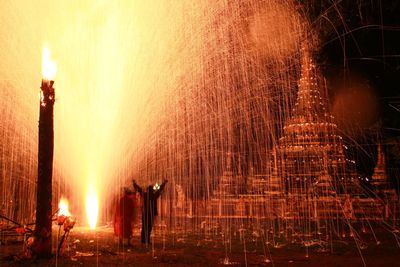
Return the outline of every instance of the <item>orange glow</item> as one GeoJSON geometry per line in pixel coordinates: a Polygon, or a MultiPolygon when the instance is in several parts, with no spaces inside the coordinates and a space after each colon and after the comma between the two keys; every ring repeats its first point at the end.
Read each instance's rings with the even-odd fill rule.
{"type": "MultiPolygon", "coordinates": [[[[295,35],[283,33],[285,27],[271,25],[271,35],[278,35],[272,40],[263,34],[269,22],[275,23],[274,14],[287,14],[293,16],[283,5],[267,7],[250,18],[251,31],[242,38],[241,12],[233,12],[221,25],[217,23],[227,7],[223,1],[142,1],[120,0],[117,5],[114,1],[56,1],[44,0],[39,2],[16,0],[5,4],[11,12],[5,10],[0,28],[6,37],[0,53],[2,67],[1,78],[12,81],[13,88],[24,88],[24,90],[15,90],[17,101],[23,101],[17,114],[28,115],[26,128],[28,133],[37,131],[36,86],[38,69],[41,64],[40,52],[44,40],[51,41],[51,50],[43,48],[43,77],[50,80],[57,74],[56,95],[57,99],[54,115],[54,166],[61,175],[57,178],[70,189],[68,199],[74,203],[86,204],[74,206],[74,215],[95,227],[99,208],[104,206],[120,189],[122,180],[130,178],[122,174],[137,170],[147,156],[155,160],[158,154],[151,155],[156,138],[161,137],[171,144],[178,155],[180,150],[186,148],[172,142],[172,136],[159,131],[165,127],[180,134],[187,127],[175,127],[183,117],[180,113],[184,106],[199,116],[203,116],[201,105],[194,96],[205,89],[215,92],[230,103],[231,96],[228,88],[233,87],[226,73],[229,56],[251,63],[241,64],[241,68],[253,70],[253,64],[258,64],[253,54],[247,55],[247,49],[241,48],[237,55],[229,55],[232,46],[231,29],[238,28],[233,38],[238,44],[250,38],[255,48],[265,54],[287,54],[295,49],[295,35]],[[51,10],[44,17],[42,10],[51,10]],[[93,185],[93,190],[90,194],[88,185],[93,185]],[[57,66],[51,61],[56,57],[57,66]],[[280,48],[280,42],[288,47],[280,48]],[[266,14],[270,9],[273,15],[266,14]]],[[[197,120],[189,123],[188,131],[193,131],[196,138],[206,136],[209,126],[197,131],[197,120]]],[[[268,82],[274,74],[271,68],[271,75],[260,75],[256,80],[268,82]]],[[[232,1],[232,9],[238,10],[239,5],[232,1]]],[[[37,143],[32,142],[30,151],[35,151],[37,143]]],[[[297,26],[287,18],[288,27],[297,26]]],[[[247,73],[242,76],[251,78],[255,74],[247,73]]],[[[207,100],[208,92],[201,101],[207,100]]]]}
{"type": "Polygon", "coordinates": [[[97,194],[96,193],[93,189],[92,187],[90,188],[89,188],[86,199],[86,210],[88,222],[90,229],[95,229],[97,223],[99,207],[97,194]]]}
{"type": "Polygon", "coordinates": [[[289,55],[296,51],[299,40],[303,36],[301,30],[304,26],[294,7],[285,4],[273,1],[271,1],[266,3],[265,7],[255,12],[254,16],[250,22],[250,37],[255,50],[262,56],[268,58],[281,58],[289,55]]]}
{"type": "Polygon", "coordinates": [[[375,90],[371,88],[367,80],[354,76],[353,76],[351,82],[344,87],[343,88],[340,84],[335,91],[336,93],[332,108],[333,115],[334,115],[340,129],[341,129],[349,136],[353,137],[353,138],[363,134],[364,129],[371,127],[378,120],[379,114],[379,102],[375,94],[375,90]]]}
{"type": "Polygon", "coordinates": [[[55,62],[51,59],[51,55],[49,49],[46,47],[43,48],[42,57],[42,75],[44,79],[49,80],[53,80],[56,74],[57,70],[57,68],[55,62]]]}
{"type": "MultiPolygon", "coordinates": [[[[117,5],[111,2],[98,1],[98,5],[72,5],[66,0],[64,10],[60,10],[61,17],[48,23],[49,29],[45,39],[51,40],[51,55],[57,55],[57,103],[54,115],[55,125],[55,163],[73,191],[70,200],[85,204],[73,212],[93,229],[100,219],[99,211],[110,198],[110,194],[119,191],[120,184],[114,180],[121,167],[121,159],[134,157],[132,151],[139,149],[162,117],[160,113],[166,98],[176,86],[176,79],[180,79],[185,71],[191,69],[192,60],[186,65],[177,62],[168,63],[170,55],[181,51],[181,47],[174,44],[180,34],[169,25],[182,25],[178,17],[170,16],[168,6],[161,5],[155,14],[155,4],[144,2],[122,1],[117,5]],[[166,74],[169,69],[174,69],[174,75],[166,74]],[[157,29],[159,36],[154,36],[152,29],[157,29]],[[54,22],[59,27],[50,27],[54,22]]],[[[190,49],[181,57],[188,58],[194,52],[190,49]]]]}
{"type": "Polygon", "coordinates": [[[61,197],[59,204],[59,208],[58,215],[71,216],[71,213],[69,211],[69,205],[67,199],[66,199],[63,197],[61,197]]]}

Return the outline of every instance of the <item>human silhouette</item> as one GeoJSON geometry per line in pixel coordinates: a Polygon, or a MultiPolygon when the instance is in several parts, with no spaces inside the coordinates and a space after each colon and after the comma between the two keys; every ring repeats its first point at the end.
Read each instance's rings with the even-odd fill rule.
{"type": "Polygon", "coordinates": [[[132,235],[132,225],[134,221],[135,217],[135,200],[133,192],[128,189],[129,188],[124,188],[124,192],[122,197],[118,200],[115,211],[114,230],[115,235],[119,238],[120,245],[122,244],[124,239],[128,239],[128,245],[130,245],[130,239],[132,235]]]}
{"type": "Polygon", "coordinates": [[[141,239],[141,243],[146,244],[150,244],[150,237],[155,217],[158,215],[157,206],[157,200],[160,196],[165,186],[168,181],[164,180],[162,184],[159,187],[158,184],[153,185],[149,185],[146,189],[142,189],[136,182],[137,181],[133,180],[133,185],[142,198],[142,222],[141,239]]]}

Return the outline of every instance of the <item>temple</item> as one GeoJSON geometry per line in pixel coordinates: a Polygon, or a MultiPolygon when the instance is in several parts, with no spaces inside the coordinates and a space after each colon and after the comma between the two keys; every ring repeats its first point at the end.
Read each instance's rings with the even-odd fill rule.
{"type": "Polygon", "coordinates": [[[298,94],[291,118],[287,120],[283,128],[283,134],[273,154],[274,160],[278,162],[277,174],[283,181],[285,186],[285,190],[290,193],[317,193],[324,194],[329,193],[333,190],[339,193],[348,191],[356,181],[355,173],[348,170],[355,169],[348,165],[351,161],[346,159],[345,152],[345,146],[342,138],[338,133],[337,125],[333,121],[333,116],[327,111],[327,98],[322,95],[319,85],[316,67],[307,51],[303,48],[301,75],[298,85],[298,94]]]}
{"type": "Polygon", "coordinates": [[[299,219],[303,218],[307,221],[323,221],[340,218],[346,221],[355,220],[395,220],[399,211],[396,205],[398,198],[396,191],[390,188],[390,182],[386,172],[385,158],[381,146],[378,147],[378,159],[372,179],[373,194],[360,183],[356,170],[355,161],[347,158],[346,151],[347,147],[339,133],[338,127],[329,111],[326,90],[321,90],[322,80],[308,50],[302,48],[301,63],[301,74],[298,84],[298,95],[291,114],[283,126],[281,137],[271,151],[270,160],[267,164],[268,173],[255,175],[251,173],[246,177],[232,172],[232,153],[227,153],[227,160],[225,170],[219,180],[219,184],[215,190],[211,199],[207,214],[214,218],[258,218],[288,220],[294,223],[290,227],[304,228],[299,219]]]}

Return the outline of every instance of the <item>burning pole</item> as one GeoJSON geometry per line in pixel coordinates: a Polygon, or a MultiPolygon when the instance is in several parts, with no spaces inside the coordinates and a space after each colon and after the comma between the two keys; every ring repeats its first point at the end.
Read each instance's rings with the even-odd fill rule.
{"type": "Polygon", "coordinates": [[[34,233],[34,241],[32,247],[33,253],[39,257],[50,257],[52,247],[51,243],[52,227],[52,182],[53,160],[54,139],[53,118],[53,109],[55,98],[55,92],[53,86],[54,82],[53,79],[56,73],[56,68],[55,64],[50,58],[50,53],[48,49],[44,48],[42,62],[42,79],[40,95],[39,137],[38,152],[38,168],[37,191],[36,222],[34,233]]]}

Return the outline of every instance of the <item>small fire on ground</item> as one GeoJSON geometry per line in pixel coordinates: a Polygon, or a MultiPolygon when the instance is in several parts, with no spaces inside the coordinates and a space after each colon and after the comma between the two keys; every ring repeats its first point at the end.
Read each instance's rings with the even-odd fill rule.
{"type": "Polygon", "coordinates": [[[58,208],[59,208],[58,215],[60,215],[58,216],[63,215],[67,217],[72,215],[71,214],[69,211],[69,207],[67,199],[66,199],[63,197],[61,197],[58,208]]]}

